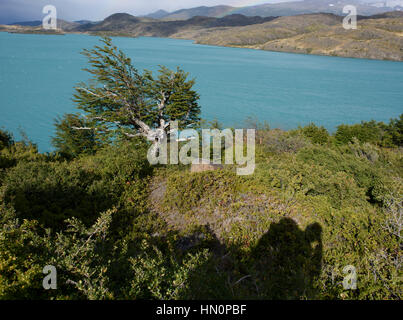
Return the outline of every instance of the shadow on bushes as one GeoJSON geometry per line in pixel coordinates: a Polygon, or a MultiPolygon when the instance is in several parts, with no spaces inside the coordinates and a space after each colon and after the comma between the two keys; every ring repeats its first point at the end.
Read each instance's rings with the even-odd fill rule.
{"type": "Polygon", "coordinates": [[[220,244],[219,240],[215,238],[216,245],[212,245],[216,251],[212,258],[194,271],[190,279],[189,291],[185,294],[185,299],[272,299],[276,300],[299,299],[313,299],[317,297],[317,291],[315,287],[315,281],[321,273],[322,261],[322,227],[317,223],[309,225],[305,230],[301,230],[291,218],[283,218],[277,223],[273,223],[267,233],[263,235],[255,246],[246,254],[241,248],[229,247],[225,248],[220,244]]]}

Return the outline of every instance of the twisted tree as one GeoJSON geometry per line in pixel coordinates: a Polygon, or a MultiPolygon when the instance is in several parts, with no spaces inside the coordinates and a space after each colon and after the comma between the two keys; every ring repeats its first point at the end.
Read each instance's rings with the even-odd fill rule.
{"type": "MultiPolygon", "coordinates": [[[[78,108],[84,111],[89,125],[84,127],[73,127],[77,130],[95,130],[98,136],[106,138],[120,134],[130,138],[140,136],[145,138],[156,146],[168,139],[172,133],[170,123],[174,120],[178,121],[179,129],[198,125],[200,121],[200,107],[198,103],[199,95],[192,89],[195,84],[195,80],[188,80],[188,74],[178,67],[176,71],[172,71],[161,65],[156,79],[150,71],[146,70],[141,73],[133,66],[130,58],[112,44],[112,40],[106,37],[101,39],[104,46],[95,46],[92,50],[84,49],[83,54],[87,57],[91,67],[84,69],[93,76],[87,83],[80,83],[75,89],[74,101],[78,104],[78,108]]],[[[153,149],[157,152],[157,148],[153,149]]]]}

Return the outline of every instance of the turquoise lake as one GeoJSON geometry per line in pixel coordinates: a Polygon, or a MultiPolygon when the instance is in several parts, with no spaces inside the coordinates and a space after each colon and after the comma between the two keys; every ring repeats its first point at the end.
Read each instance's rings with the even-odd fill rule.
{"type": "MultiPolygon", "coordinates": [[[[170,68],[181,67],[196,79],[196,88],[201,97],[202,117],[208,120],[217,119],[226,126],[240,126],[248,115],[267,122],[273,127],[288,129],[313,122],[332,131],[341,123],[355,123],[365,120],[389,121],[390,118],[397,117],[403,112],[403,62],[396,62],[316,56],[260,51],[256,50],[196,45],[192,41],[154,38],[115,38],[113,42],[132,58],[137,69],[157,70],[159,64],[170,68]]],[[[21,128],[33,142],[38,144],[40,151],[52,151],[50,140],[54,130],[54,119],[59,115],[78,111],[71,99],[77,82],[88,80],[88,74],[82,70],[86,65],[86,58],[79,54],[83,48],[89,48],[98,43],[98,38],[85,35],[70,35],[60,36],[11,34],[0,32],[0,128],[10,130],[18,140],[21,128]]]]}

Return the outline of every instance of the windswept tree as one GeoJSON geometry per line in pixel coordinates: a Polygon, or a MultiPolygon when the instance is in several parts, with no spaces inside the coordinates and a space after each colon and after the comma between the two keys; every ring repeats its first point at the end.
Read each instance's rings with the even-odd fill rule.
{"type": "Polygon", "coordinates": [[[169,139],[172,132],[170,125],[173,120],[178,121],[179,129],[195,126],[200,122],[200,107],[198,103],[199,96],[193,88],[195,80],[188,80],[188,74],[178,68],[175,72],[161,66],[157,77],[153,76],[152,72],[147,70],[141,73],[132,65],[131,59],[115,46],[110,38],[102,38],[103,46],[96,46],[90,50],[84,50],[83,54],[88,58],[91,68],[83,69],[93,76],[88,83],[82,83],[76,87],[76,93],[74,99],[80,109],[84,111],[88,120],[92,123],[92,127],[75,127],[74,130],[95,130],[97,135],[107,137],[119,135],[123,135],[130,138],[140,136],[144,137],[155,145],[169,139]]]}

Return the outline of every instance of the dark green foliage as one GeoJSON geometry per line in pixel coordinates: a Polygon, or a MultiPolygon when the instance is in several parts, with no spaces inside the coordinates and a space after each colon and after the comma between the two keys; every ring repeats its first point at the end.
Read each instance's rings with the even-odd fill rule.
{"type": "Polygon", "coordinates": [[[335,135],[336,140],[338,144],[346,144],[353,141],[353,138],[357,138],[361,142],[365,142],[376,143],[382,140],[382,132],[380,127],[374,120],[369,122],[362,122],[361,124],[349,125],[342,125],[338,126],[337,131],[335,135]]]}
{"type": "Polygon", "coordinates": [[[64,156],[68,158],[72,158],[82,154],[93,154],[100,145],[100,141],[97,141],[96,130],[79,130],[74,128],[86,128],[91,127],[92,123],[88,121],[84,118],[76,114],[65,114],[63,118],[59,118],[55,120],[56,133],[52,139],[52,143],[56,150],[64,156]]]}
{"type": "MultiPolygon", "coordinates": [[[[334,174],[339,173],[346,173],[353,178],[358,187],[362,188],[370,201],[381,201],[373,192],[377,185],[382,183],[383,177],[386,173],[379,163],[374,163],[367,159],[348,152],[349,150],[338,149],[334,150],[327,148],[315,147],[302,150],[298,153],[298,159],[307,163],[319,165],[329,170],[334,174]]],[[[348,190],[348,186],[345,186],[344,190],[348,190]]],[[[353,193],[351,197],[355,197],[353,193]]]]}
{"type": "Polygon", "coordinates": [[[1,130],[0,131],[0,150],[10,147],[14,142],[13,141],[11,134],[5,131],[1,130]]]}
{"type": "Polygon", "coordinates": [[[368,142],[373,144],[387,147],[402,146],[403,144],[403,113],[399,119],[391,119],[390,123],[386,124],[382,122],[368,121],[370,122],[361,122],[361,124],[347,125],[342,125],[338,126],[335,136],[336,143],[340,145],[350,143],[348,142],[353,142],[354,138],[358,139],[361,142],[368,142]]]}
{"type": "Polygon", "coordinates": [[[15,208],[18,217],[25,219],[33,219],[37,220],[47,227],[51,227],[58,230],[62,227],[64,220],[73,216],[78,217],[88,224],[94,221],[97,217],[98,213],[106,209],[112,204],[116,202],[116,198],[106,183],[101,190],[97,190],[100,177],[93,173],[81,168],[72,168],[66,163],[58,163],[54,164],[42,162],[28,163],[21,162],[15,167],[10,170],[4,179],[4,202],[11,205],[15,208]]]}
{"type": "MultiPolygon", "coordinates": [[[[23,162],[49,161],[52,157],[48,155],[44,154],[39,154],[36,146],[31,143],[21,142],[13,142],[9,147],[3,148],[0,152],[0,183],[1,181],[2,173],[2,169],[4,170],[15,166],[18,162],[23,162]]],[[[6,173],[3,171],[4,175],[6,173]]]]}
{"type": "Polygon", "coordinates": [[[330,136],[328,132],[323,126],[319,127],[318,127],[314,124],[312,123],[307,126],[301,128],[301,126],[299,129],[305,137],[309,138],[313,143],[322,145],[325,144],[329,142],[330,136]]]}
{"type": "Polygon", "coordinates": [[[100,212],[119,204],[124,195],[133,189],[132,185],[141,184],[142,179],[150,173],[148,162],[143,152],[141,157],[136,148],[140,147],[124,141],[120,146],[111,146],[101,151],[97,158],[83,158],[78,163],[60,162],[47,162],[43,161],[31,162],[20,162],[13,168],[8,171],[4,178],[4,199],[5,203],[12,205],[20,218],[39,220],[44,226],[59,230],[63,225],[63,221],[72,217],[77,217],[88,225],[94,222],[100,212]]]}
{"type": "Polygon", "coordinates": [[[386,130],[387,133],[385,139],[385,145],[388,146],[403,146],[403,114],[401,114],[399,119],[393,119],[391,120],[389,125],[386,130]]]}
{"type": "MultiPolygon", "coordinates": [[[[51,155],[40,155],[32,145],[16,143],[0,152],[14,163],[3,169],[0,190],[1,205],[0,246],[0,299],[140,299],[363,299],[399,299],[398,268],[400,241],[395,217],[401,211],[401,155],[398,149],[390,150],[353,140],[350,144],[339,146],[312,144],[307,141],[296,149],[283,147],[280,152],[263,144],[258,148],[258,164],[254,175],[240,178],[230,169],[193,174],[174,167],[152,170],[146,158],[147,144],[140,140],[119,140],[96,151],[67,161],[51,155]],[[359,291],[345,291],[341,285],[344,275],[342,271],[346,265],[355,265],[358,271],[359,291]],[[43,267],[48,264],[55,265],[58,271],[58,291],[42,290],[43,267]]],[[[290,138],[309,139],[294,133],[261,131],[262,138],[284,136],[283,145],[292,144],[290,138]]]]}
{"type": "Polygon", "coordinates": [[[256,270],[256,280],[261,288],[264,288],[264,292],[259,292],[263,297],[271,299],[298,299],[304,296],[311,298],[315,298],[317,293],[314,284],[319,277],[322,267],[322,227],[317,223],[308,226],[305,230],[301,230],[293,220],[288,218],[284,218],[277,223],[273,223],[267,233],[262,236],[257,244],[252,251],[251,260],[254,264],[252,268],[256,270]]]}
{"type": "Polygon", "coordinates": [[[197,124],[200,120],[200,107],[197,102],[199,96],[192,88],[195,82],[187,79],[188,74],[178,68],[175,72],[161,66],[156,78],[148,69],[141,74],[132,64],[131,59],[113,45],[111,38],[102,38],[103,47],[97,46],[91,50],[84,50],[83,54],[87,57],[91,67],[86,69],[93,77],[89,84],[82,83],[76,88],[75,101],[80,109],[84,111],[87,117],[97,131],[97,135],[106,139],[122,134],[131,136],[139,133],[145,136],[149,133],[147,127],[156,128],[161,126],[162,121],[167,122],[178,119],[180,128],[197,124]]]}
{"type": "Polygon", "coordinates": [[[40,229],[37,222],[32,220],[18,220],[13,209],[5,207],[3,203],[0,203],[0,272],[2,276],[0,278],[0,299],[30,299],[44,297],[44,291],[41,285],[42,276],[41,271],[46,262],[47,257],[46,242],[44,238],[40,233],[40,229]]]}
{"type": "Polygon", "coordinates": [[[132,299],[160,299],[164,300],[175,299],[183,299],[185,294],[188,292],[191,282],[189,281],[192,274],[197,271],[199,267],[203,265],[208,258],[208,250],[201,250],[194,255],[189,253],[181,257],[171,248],[162,251],[155,246],[150,246],[147,241],[143,241],[141,249],[142,253],[136,257],[130,259],[131,266],[133,271],[133,278],[128,296],[132,299]]]}
{"type": "Polygon", "coordinates": [[[187,80],[188,74],[179,68],[174,72],[163,66],[161,66],[156,79],[150,71],[146,70],[143,75],[145,82],[145,89],[143,89],[147,94],[146,99],[150,101],[146,108],[152,120],[151,126],[155,127],[160,125],[161,116],[159,115],[158,104],[161,98],[161,91],[166,99],[166,111],[161,117],[166,121],[175,120],[179,120],[179,128],[184,128],[188,126],[197,124],[200,120],[200,107],[197,102],[199,98],[198,93],[192,89],[196,80],[187,80]]]}

